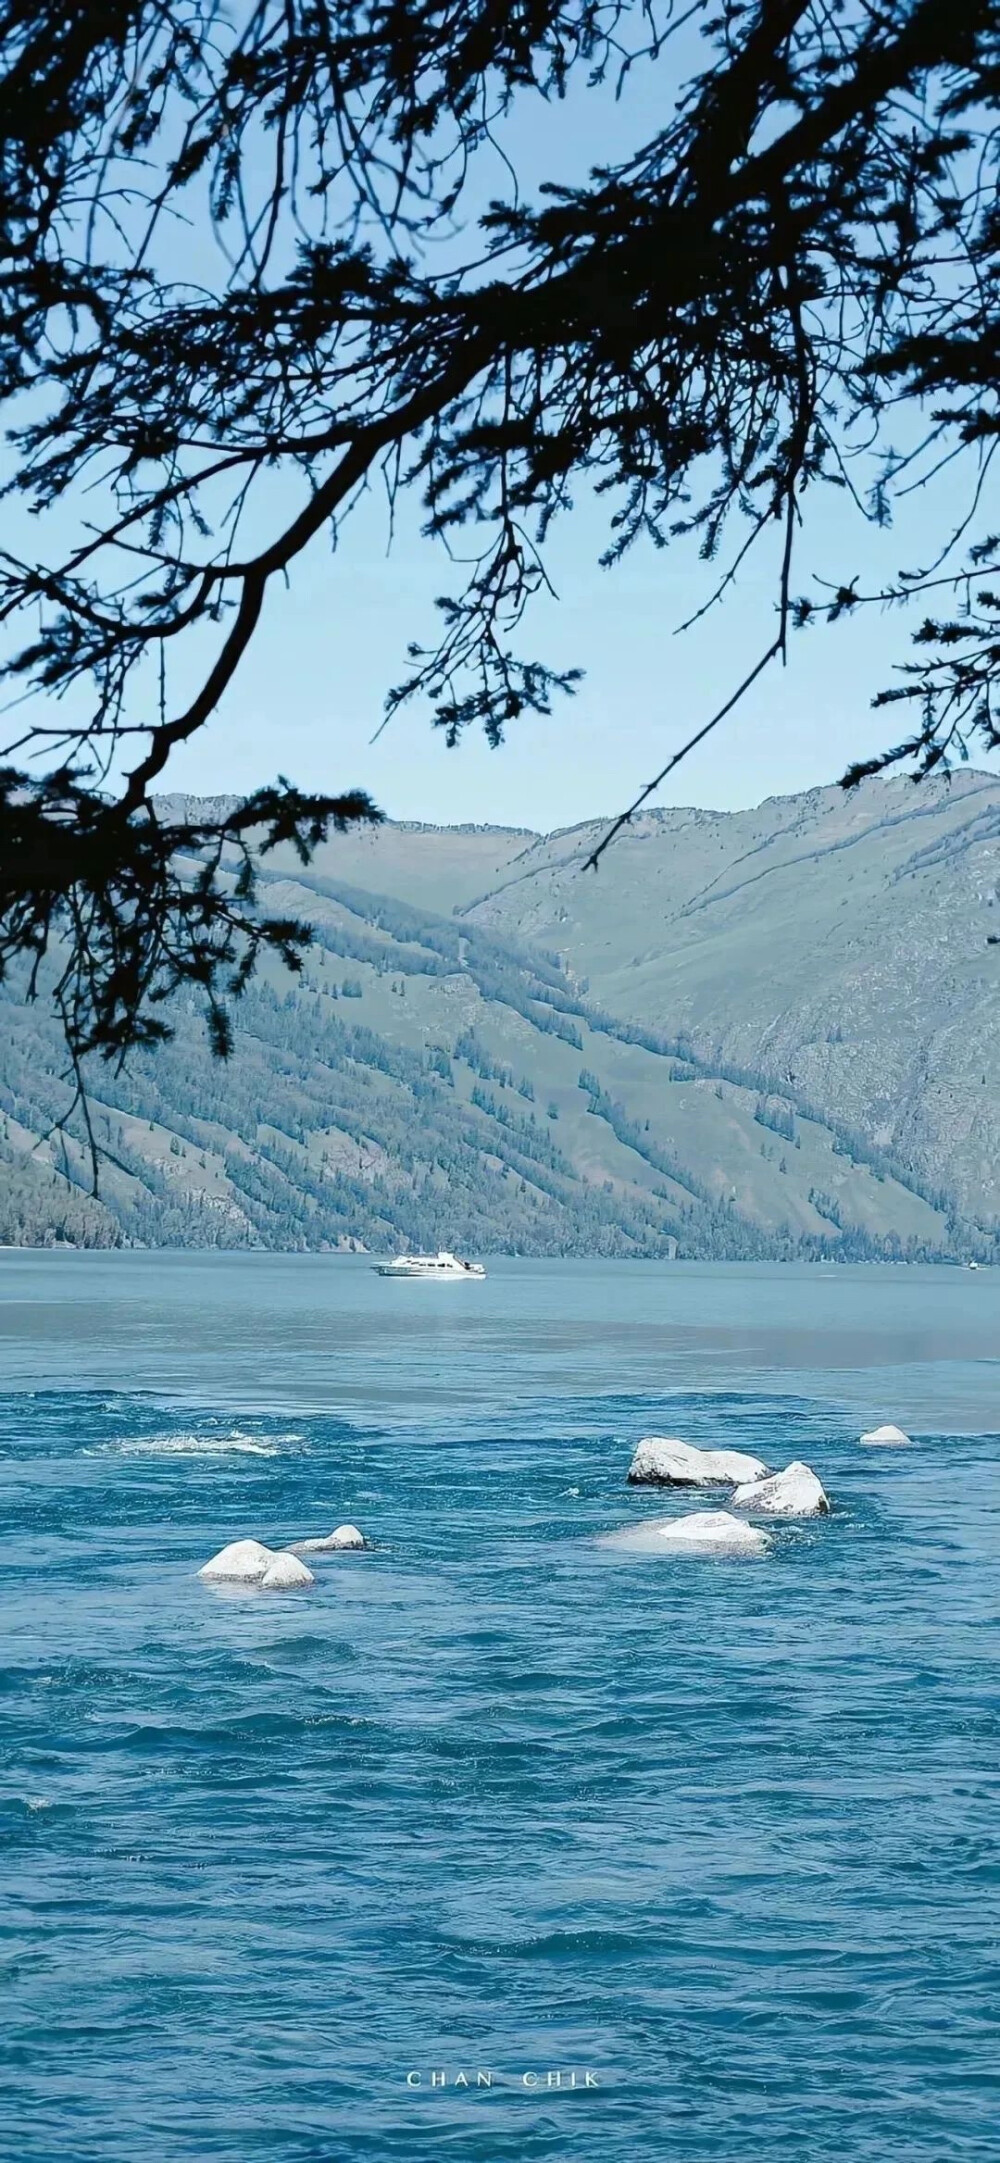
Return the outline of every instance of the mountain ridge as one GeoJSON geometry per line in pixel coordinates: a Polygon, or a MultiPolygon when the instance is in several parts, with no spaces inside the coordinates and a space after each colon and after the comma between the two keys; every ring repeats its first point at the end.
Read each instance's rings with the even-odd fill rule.
{"type": "Polygon", "coordinates": [[[261,865],[262,904],[310,919],[317,939],[297,984],[270,965],[235,1013],[237,1053],[227,1069],[213,1067],[191,1002],[177,1004],[177,1040],[113,1083],[104,1069],[90,1076],[107,1159],[99,1202],[85,1201],[86,1162],[79,1131],[65,1141],[70,1187],[56,1175],[57,1142],[37,1143],[66,1100],[57,1036],[44,1010],[7,997],[0,1069],[0,1237],[53,1237],[57,1215],[63,1236],[178,1244],[313,1245],[439,1243],[523,1251],[778,1255],[993,1255],[1000,1218],[996,1108],[1000,951],[987,945],[995,922],[1000,780],[974,771],[942,783],[870,782],[849,798],[835,786],[772,799],[743,813],[674,806],[639,815],[592,873],[582,867],[608,822],[589,821],[542,836],[525,829],[407,822],[331,839],[305,873],[289,848],[261,865]]]}

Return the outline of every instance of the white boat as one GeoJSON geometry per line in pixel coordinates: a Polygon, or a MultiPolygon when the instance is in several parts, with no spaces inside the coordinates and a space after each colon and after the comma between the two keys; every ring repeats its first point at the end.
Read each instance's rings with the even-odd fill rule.
{"type": "Polygon", "coordinates": [[[440,1250],[436,1256],[404,1254],[396,1257],[393,1262],[375,1264],[376,1273],[384,1277],[421,1279],[427,1281],[452,1281],[485,1278],[486,1272],[482,1263],[463,1261],[447,1250],[440,1250]]]}

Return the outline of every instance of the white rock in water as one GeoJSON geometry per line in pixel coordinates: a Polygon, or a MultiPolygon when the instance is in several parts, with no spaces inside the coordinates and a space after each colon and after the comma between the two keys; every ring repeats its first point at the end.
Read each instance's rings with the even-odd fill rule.
{"type": "Polygon", "coordinates": [[[274,1555],[266,1572],[260,1581],[262,1590],[266,1591],[304,1588],[315,1583],[314,1574],[295,1556],[285,1551],[274,1555]]]}
{"type": "Polygon", "coordinates": [[[735,1485],[765,1477],[770,1469],[760,1460],[742,1452],[726,1450],[703,1450],[674,1438],[649,1436],[639,1442],[628,1472],[628,1482],[634,1484],[658,1484],[695,1487],[728,1484],[735,1485]]]}
{"type": "Polygon", "coordinates": [[[909,1445],[911,1438],[897,1426],[888,1424],[862,1434],[860,1440],[862,1444],[890,1446],[909,1445]]]}
{"type": "Polygon", "coordinates": [[[818,1478],[806,1464],[795,1461],[783,1470],[764,1479],[743,1484],[736,1489],[731,1499],[733,1508],[741,1508],[767,1516],[797,1518],[829,1513],[829,1500],[818,1478]]]}
{"type": "Polygon", "coordinates": [[[602,1538],[601,1545],[631,1552],[651,1554],[682,1553],[758,1556],[767,1552],[771,1544],[769,1535],[724,1511],[705,1511],[674,1518],[648,1520],[644,1523],[623,1528],[602,1538]]]}
{"type": "Polygon", "coordinates": [[[290,1544],[286,1551],[295,1555],[320,1554],[342,1551],[365,1549],[366,1543],[363,1535],[357,1527],[351,1524],[338,1526],[329,1536],[301,1540],[290,1544]]]}
{"type": "Polygon", "coordinates": [[[275,1557],[273,1551],[255,1539],[245,1539],[227,1545],[200,1569],[197,1575],[204,1580],[255,1583],[260,1583],[275,1557]]]}

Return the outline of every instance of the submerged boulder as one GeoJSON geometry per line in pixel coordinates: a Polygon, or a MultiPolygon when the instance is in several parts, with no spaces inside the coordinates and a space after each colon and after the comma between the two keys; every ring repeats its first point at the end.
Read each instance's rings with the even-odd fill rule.
{"type": "Polygon", "coordinates": [[[244,1539],[227,1545],[206,1563],[198,1572],[200,1578],[207,1581],[257,1583],[262,1581],[266,1572],[275,1559],[274,1552],[255,1539],[244,1539]]]}
{"type": "Polygon", "coordinates": [[[724,1449],[703,1450],[674,1438],[649,1436],[639,1442],[627,1475],[629,1483],[696,1487],[716,1485],[736,1485],[764,1477],[769,1469],[762,1461],[748,1454],[724,1449]]]}
{"type": "Polygon", "coordinates": [[[800,1518],[829,1513],[829,1500],[818,1478],[806,1464],[796,1461],[781,1471],[763,1479],[739,1485],[731,1498],[732,1506],[766,1516],[800,1518]]]}
{"type": "Polygon", "coordinates": [[[673,1518],[648,1520],[639,1524],[622,1528],[602,1538],[600,1545],[628,1552],[651,1554],[709,1554],[759,1557],[767,1552],[772,1542],[768,1534],[725,1511],[704,1511],[673,1518]]]}
{"type": "Polygon", "coordinates": [[[860,1440],[862,1444],[886,1446],[905,1446],[910,1444],[911,1438],[896,1425],[886,1424],[861,1435],[860,1440]]]}
{"type": "Polygon", "coordinates": [[[321,1554],[364,1549],[366,1545],[365,1538],[358,1528],[350,1523],[338,1527],[327,1536],[305,1539],[290,1543],[286,1551],[297,1556],[308,1554],[321,1554]]]}
{"type": "Polygon", "coordinates": [[[260,1581],[262,1591],[269,1591],[305,1588],[315,1583],[314,1575],[296,1556],[288,1552],[280,1552],[273,1557],[267,1570],[260,1581]]]}

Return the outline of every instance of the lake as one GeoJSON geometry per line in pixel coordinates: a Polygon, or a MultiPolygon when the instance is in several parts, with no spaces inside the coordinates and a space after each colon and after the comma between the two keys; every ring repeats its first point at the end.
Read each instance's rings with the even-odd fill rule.
{"type": "Polygon", "coordinates": [[[627,2163],[668,2154],[689,2163],[974,2163],[994,2157],[1000,2105],[1000,1697],[1000,1302],[995,1271],[495,1261],[484,1284],[385,1283],[358,1257],[0,1252],[0,1453],[6,1529],[0,1596],[0,2157],[93,2163],[362,2163],[427,2156],[435,2163],[627,2163]],[[602,1551],[597,1534],[702,1501],[625,1485],[632,1448],[649,1431],[812,1463],[832,1496],[830,1518],[778,1527],[765,1560],[741,1562],[602,1551]],[[195,1572],[220,1545],[248,1534],[278,1545],[350,1519],[372,1549],[317,1564],[314,1588],[286,1596],[209,1589],[195,1572]],[[911,1450],[869,1451],[858,1434],[886,1420],[910,1431],[911,1450]]]}

